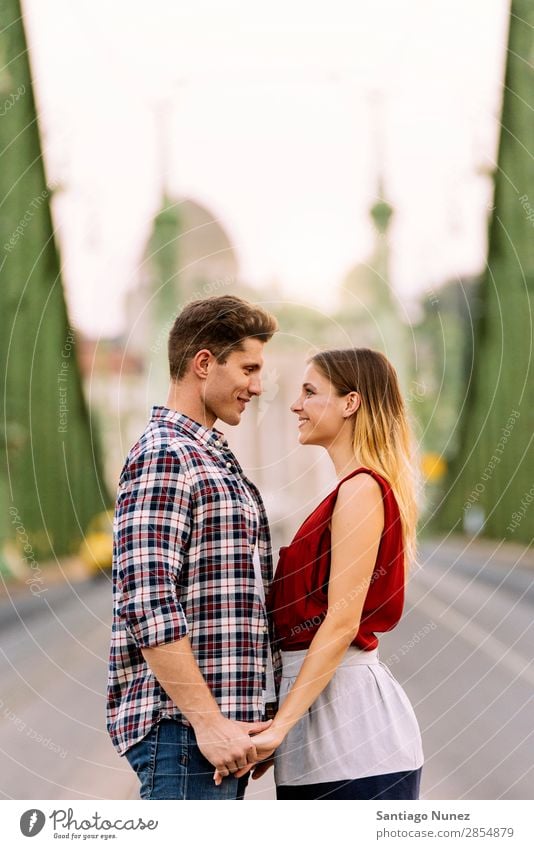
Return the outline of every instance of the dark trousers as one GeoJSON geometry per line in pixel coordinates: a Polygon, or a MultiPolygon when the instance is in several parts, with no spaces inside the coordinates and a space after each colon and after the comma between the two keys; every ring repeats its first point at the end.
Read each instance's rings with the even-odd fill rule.
{"type": "Polygon", "coordinates": [[[284,785],[277,787],[277,800],[300,800],[323,799],[351,800],[355,799],[370,800],[374,799],[393,800],[418,799],[422,767],[417,770],[393,773],[343,781],[336,781],[302,785],[284,785]]]}

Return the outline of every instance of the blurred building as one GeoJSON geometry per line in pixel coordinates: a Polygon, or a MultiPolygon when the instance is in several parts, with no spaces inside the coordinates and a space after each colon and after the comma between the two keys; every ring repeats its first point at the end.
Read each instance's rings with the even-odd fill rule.
{"type": "MultiPolygon", "coordinates": [[[[127,329],[123,337],[113,340],[81,340],[82,365],[87,396],[103,439],[108,484],[114,491],[126,455],[145,427],[152,404],[165,404],[168,388],[167,338],[176,316],[190,300],[225,294],[237,294],[257,302],[259,296],[240,281],[237,257],[225,228],[207,209],[191,199],[172,201],[165,197],[161,211],[156,217],[140,268],[138,284],[128,297],[126,306],[127,329]]],[[[296,418],[288,409],[296,396],[309,347],[307,343],[296,344],[289,333],[290,345],[273,341],[266,347],[265,392],[251,403],[237,428],[218,423],[247,473],[260,487],[266,501],[276,544],[282,544],[332,483],[334,476],[321,450],[299,447],[296,418]]],[[[295,319],[306,337],[307,314],[301,312],[295,319]]],[[[309,336],[317,338],[312,326],[309,336]]]]}
{"type": "Polygon", "coordinates": [[[127,332],[124,340],[127,351],[143,360],[146,371],[150,373],[149,397],[158,398],[167,393],[168,373],[166,350],[168,334],[178,313],[190,301],[234,291],[238,283],[238,262],[231,240],[222,223],[207,209],[192,199],[186,198],[173,201],[165,196],[162,207],[156,218],[139,270],[138,285],[129,295],[126,306],[127,332]]]}
{"type": "Polygon", "coordinates": [[[371,253],[366,262],[357,264],[348,273],[341,287],[339,321],[344,333],[349,337],[345,346],[370,347],[381,351],[394,363],[403,391],[408,392],[410,365],[408,328],[404,322],[399,302],[391,285],[389,232],[395,209],[386,200],[382,181],[378,180],[377,199],[369,211],[375,234],[375,242],[371,253]]]}

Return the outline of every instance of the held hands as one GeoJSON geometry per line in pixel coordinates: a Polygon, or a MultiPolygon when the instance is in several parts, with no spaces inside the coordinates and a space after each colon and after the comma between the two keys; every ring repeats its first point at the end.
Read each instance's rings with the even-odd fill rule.
{"type": "Polygon", "coordinates": [[[258,759],[255,743],[250,735],[266,730],[270,727],[272,720],[252,723],[232,721],[219,714],[215,721],[198,722],[194,726],[195,735],[198,747],[206,759],[210,761],[216,768],[216,772],[223,777],[254,765],[258,759]]]}
{"type": "Polygon", "coordinates": [[[221,785],[223,777],[231,773],[235,778],[239,778],[246,774],[249,770],[253,769],[252,779],[259,779],[269,768],[273,762],[272,756],[283,740],[284,736],[279,730],[270,727],[271,721],[266,723],[242,724],[248,728],[250,733],[254,735],[251,739],[255,753],[255,758],[242,765],[236,770],[231,769],[224,772],[217,767],[213,776],[216,786],[221,785]],[[266,729],[256,733],[251,729],[256,725],[263,725],[266,729]]]}

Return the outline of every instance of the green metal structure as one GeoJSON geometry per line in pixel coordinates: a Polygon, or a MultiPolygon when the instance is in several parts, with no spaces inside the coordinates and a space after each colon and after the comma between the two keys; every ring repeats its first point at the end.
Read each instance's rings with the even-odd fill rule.
{"type": "Polygon", "coordinates": [[[451,464],[437,519],[440,528],[460,531],[464,528],[489,537],[530,543],[534,534],[534,468],[532,447],[534,431],[533,314],[534,278],[534,76],[532,66],[534,39],[534,7],[531,0],[512,1],[493,215],[490,229],[488,263],[479,294],[480,311],[475,324],[473,357],[466,374],[466,395],[459,425],[459,449],[451,464]]]}
{"type": "Polygon", "coordinates": [[[2,394],[0,495],[1,499],[0,535],[4,550],[6,541],[14,542],[26,563],[75,551],[92,516],[109,506],[109,497],[103,484],[99,452],[83,394],[76,352],[76,337],[68,320],[50,210],[51,191],[45,177],[26,41],[19,0],[3,0],[0,39],[0,287],[2,394]]]}

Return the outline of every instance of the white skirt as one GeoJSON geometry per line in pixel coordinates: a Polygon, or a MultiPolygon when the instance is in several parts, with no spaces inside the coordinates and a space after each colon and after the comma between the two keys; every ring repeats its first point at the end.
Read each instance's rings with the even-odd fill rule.
{"type": "MultiPolygon", "coordinates": [[[[275,754],[275,780],[277,785],[303,785],[329,781],[346,780],[418,769],[424,762],[420,730],[413,709],[405,692],[386,666],[378,660],[378,650],[366,651],[350,646],[330,682],[307,712],[291,730],[275,754]]],[[[282,652],[283,668],[279,704],[283,703],[297,676],[307,652],[303,651],[282,652]]]]}

